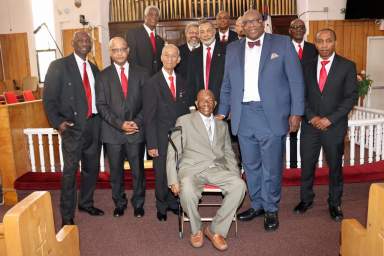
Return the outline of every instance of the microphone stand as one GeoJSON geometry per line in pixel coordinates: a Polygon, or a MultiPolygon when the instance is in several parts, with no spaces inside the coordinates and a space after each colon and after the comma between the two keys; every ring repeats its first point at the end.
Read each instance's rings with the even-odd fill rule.
{"type": "Polygon", "coordinates": [[[63,56],[63,54],[58,45],[56,41],[50,31],[48,27],[44,21],[38,28],[33,31],[34,35],[35,34],[42,28],[43,25],[46,28],[51,38],[55,44],[55,45],[61,56],[62,58],[63,56]]]}

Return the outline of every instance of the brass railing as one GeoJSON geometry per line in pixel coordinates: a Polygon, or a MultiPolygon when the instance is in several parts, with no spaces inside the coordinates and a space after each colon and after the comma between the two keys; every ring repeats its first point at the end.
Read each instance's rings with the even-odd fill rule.
{"type": "Polygon", "coordinates": [[[274,16],[279,15],[297,15],[297,9],[296,0],[110,0],[110,22],[119,22],[143,20],[144,8],[149,5],[156,5],[160,10],[162,20],[182,19],[186,19],[206,17],[214,17],[219,10],[225,10],[229,12],[231,17],[235,18],[243,14],[247,10],[251,8],[257,9],[261,11],[267,6],[269,7],[269,13],[274,16]]]}

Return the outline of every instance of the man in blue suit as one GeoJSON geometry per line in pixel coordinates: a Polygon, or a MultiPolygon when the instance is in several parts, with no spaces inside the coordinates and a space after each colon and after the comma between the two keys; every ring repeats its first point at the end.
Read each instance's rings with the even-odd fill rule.
{"type": "Polygon", "coordinates": [[[264,25],[261,14],[255,10],[250,10],[244,14],[243,19],[244,31],[247,37],[232,43],[227,47],[224,76],[221,91],[221,98],[217,118],[222,119],[230,113],[231,117],[232,133],[238,135],[242,157],[243,166],[246,174],[249,194],[251,201],[251,208],[237,216],[239,220],[248,221],[258,216],[264,215],[264,228],[268,231],[276,230],[279,226],[278,215],[278,206],[281,195],[281,184],[283,164],[283,156],[286,134],[298,130],[304,110],[304,82],[299,59],[289,37],[264,33],[264,25]]]}

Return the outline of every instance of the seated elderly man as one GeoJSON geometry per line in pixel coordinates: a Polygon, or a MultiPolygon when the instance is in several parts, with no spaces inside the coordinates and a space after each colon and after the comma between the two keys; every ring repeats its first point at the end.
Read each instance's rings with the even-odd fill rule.
{"type": "Polygon", "coordinates": [[[169,146],[167,156],[167,173],[168,183],[173,193],[180,196],[181,205],[189,217],[191,226],[191,233],[190,242],[193,247],[201,247],[203,244],[203,235],[201,218],[198,211],[198,203],[201,196],[204,184],[210,184],[218,186],[222,189],[224,197],[222,204],[218,211],[211,224],[204,229],[204,233],[211,241],[214,247],[219,250],[226,250],[228,246],[225,239],[231,224],[234,215],[244,197],[246,187],[244,182],[240,177],[240,173],[231,144],[229,131],[226,122],[215,119],[212,113],[216,105],[216,103],[213,93],[209,90],[202,90],[198,92],[196,104],[198,111],[177,118],[176,127],[181,125],[182,133],[175,131],[172,137],[180,154],[181,150],[181,140],[183,144],[183,152],[180,156],[180,165],[179,173],[176,173],[176,166],[173,147],[169,146]],[[179,135],[182,134],[182,141],[179,135]]]}

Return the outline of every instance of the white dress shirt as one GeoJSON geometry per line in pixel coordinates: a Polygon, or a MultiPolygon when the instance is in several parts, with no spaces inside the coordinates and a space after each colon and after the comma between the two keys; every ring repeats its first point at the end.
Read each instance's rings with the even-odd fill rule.
{"type": "Polygon", "coordinates": [[[260,101],[259,89],[258,84],[259,86],[259,67],[264,36],[266,34],[264,33],[256,40],[260,40],[260,46],[255,46],[252,48],[248,47],[248,42],[252,41],[247,38],[246,37],[245,48],[244,73],[244,89],[243,102],[260,101]]]}
{"type": "Polygon", "coordinates": [[[301,41],[303,42],[297,43],[296,41],[292,40],[292,42],[294,46],[297,53],[299,53],[299,48],[300,50],[299,46],[301,46],[302,50],[304,50],[304,40],[301,41]]]}
{"type": "Polygon", "coordinates": [[[194,47],[188,43],[187,44],[187,45],[190,51],[192,51],[192,50],[200,47],[200,44],[196,44],[198,45],[194,47]]]}
{"type": "MultiPolygon", "coordinates": [[[[163,68],[162,67],[162,72],[165,79],[169,88],[170,88],[170,83],[169,76],[170,76],[168,72],[163,68]]],[[[174,71],[173,70],[172,74],[175,87],[175,92],[177,91],[176,88],[176,75],[174,71]]]]}
{"type": "Polygon", "coordinates": [[[152,31],[153,32],[155,37],[156,35],[156,29],[152,30],[146,25],[144,23],[143,25],[145,29],[148,34],[149,38],[152,31]]]}
{"type": "Polygon", "coordinates": [[[214,50],[216,40],[215,40],[210,44],[212,45],[207,46],[203,44],[203,67],[204,81],[205,84],[206,80],[206,59],[207,51],[207,47],[210,47],[211,61],[211,69],[212,67],[213,52],[214,50]]]}
{"type": "Polygon", "coordinates": [[[224,33],[223,34],[220,30],[219,33],[219,40],[222,41],[223,36],[225,36],[225,40],[228,41],[229,39],[229,29],[226,29],[228,30],[224,33]]]}
{"type": "Polygon", "coordinates": [[[320,55],[318,56],[317,71],[317,80],[319,83],[320,74],[321,66],[322,68],[321,61],[327,60],[331,61],[326,65],[325,64],[325,68],[328,76],[328,74],[330,69],[333,61],[334,59],[335,53],[333,53],[328,59],[324,59],[320,57],[320,55]]]}
{"type": "Polygon", "coordinates": [[[211,137],[209,137],[209,139],[212,145],[214,134],[215,126],[214,117],[212,113],[210,117],[207,117],[205,116],[199,112],[200,115],[202,119],[204,124],[207,131],[208,137],[209,135],[209,126],[210,124],[211,133],[211,137]]]}
{"type": "Polygon", "coordinates": [[[84,61],[86,64],[86,69],[90,85],[92,100],[92,114],[96,114],[98,113],[97,111],[95,99],[95,79],[90,65],[87,58],[85,61],[80,57],[75,53],[74,54],[77,64],[81,75],[82,81],[84,77],[84,67],[83,69],[84,61]]]}
{"type": "MultiPolygon", "coordinates": [[[[129,63],[127,62],[123,65],[124,69],[124,73],[127,79],[128,82],[129,65],[129,63]]],[[[114,65],[118,74],[118,76],[121,84],[121,66],[115,63],[114,64],[114,65]]],[[[128,86],[129,88],[129,85],[128,86]]]]}

